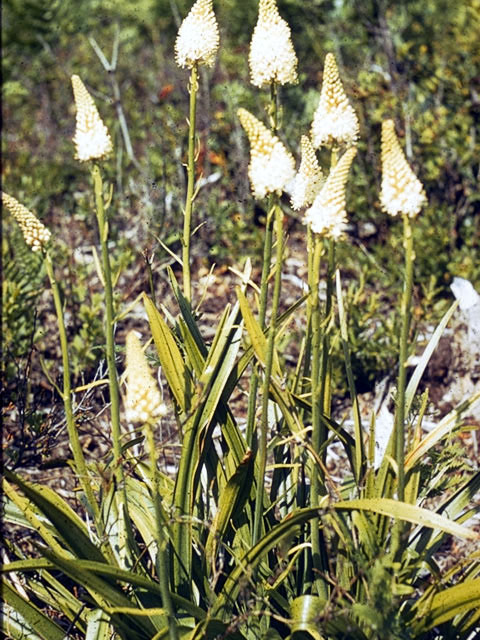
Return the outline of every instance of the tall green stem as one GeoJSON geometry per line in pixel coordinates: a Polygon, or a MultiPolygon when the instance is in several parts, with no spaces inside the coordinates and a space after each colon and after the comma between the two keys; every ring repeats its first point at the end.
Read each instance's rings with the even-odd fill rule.
{"type": "MultiPolygon", "coordinates": [[[[318,454],[322,446],[325,429],[322,420],[323,407],[322,392],[323,382],[321,378],[321,313],[319,299],[320,266],[323,246],[321,236],[313,233],[313,256],[309,262],[309,280],[310,298],[309,303],[311,316],[312,338],[311,391],[312,413],[312,448],[318,454]]],[[[315,584],[319,595],[326,598],[328,594],[325,583],[320,577],[320,573],[325,571],[321,541],[319,518],[315,518],[311,522],[312,559],[313,567],[316,572],[315,584]]],[[[311,506],[318,506],[321,493],[323,489],[323,473],[315,464],[311,480],[311,506]]]]}
{"type": "MultiPolygon", "coordinates": [[[[260,290],[259,313],[259,322],[260,326],[264,331],[265,325],[271,260],[273,236],[273,211],[278,197],[274,194],[270,194],[268,199],[263,258],[260,290]]],[[[254,449],[254,431],[257,402],[257,396],[259,380],[258,372],[254,368],[250,381],[249,398],[247,412],[247,418],[246,437],[248,446],[254,449]]],[[[278,95],[276,83],[272,82],[270,88],[271,97],[269,110],[271,119],[272,131],[275,135],[278,127],[278,112],[277,103],[278,95]]]]}
{"type": "Polygon", "coordinates": [[[267,345],[267,351],[263,384],[262,407],[261,420],[258,447],[258,456],[259,472],[256,490],[256,496],[253,533],[252,540],[252,546],[256,544],[260,537],[264,503],[263,499],[267,457],[269,388],[272,374],[275,349],[275,343],[277,328],[277,318],[280,298],[282,261],[283,255],[283,213],[278,203],[274,210],[275,220],[276,252],[275,275],[271,314],[267,345]]]}
{"type": "Polygon", "coordinates": [[[122,454],[121,450],[120,413],[118,380],[115,359],[114,328],[113,290],[108,241],[108,223],[106,219],[103,195],[103,184],[101,175],[98,165],[93,165],[92,174],[94,189],[97,220],[98,224],[101,249],[102,266],[105,294],[105,322],[106,356],[108,373],[111,408],[111,422],[114,462],[114,471],[116,478],[120,484],[123,479],[123,469],[121,463],[122,454]]]}
{"type": "MultiPolygon", "coordinates": [[[[413,247],[413,235],[408,215],[403,215],[405,260],[405,275],[401,307],[402,323],[400,333],[399,358],[399,367],[396,400],[395,423],[395,460],[398,468],[397,483],[397,497],[399,501],[404,501],[405,485],[405,475],[404,471],[405,461],[405,402],[406,380],[406,363],[408,355],[408,339],[410,327],[411,307],[413,280],[413,269],[415,257],[413,247]]],[[[394,530],[393,543],[393,551],[395,554],[399,546],[403,527],[400,520],[397,520],[394,530]]]]}
{"type": "Polygon", "coordinates": [[[63,372],[63,386],[62,397],[64,405],[69,441],[73,455],[76,473],[86,497],[94,518],[99,536],[102,537],[104,533],[103,524],[100,517],[100,511],[91,486],[90,479],[82,449],[77,428],[74,418],[71,391],[71,378],[68,346],[63,309],[59,288],[55,277],[50,253],[46,252],[45,257],[45,264],[52,291],[57,318],[62,356],[63,372]]]}
{"type": "Polygon", "coordinates": [[[191,299],[191,282],[190,259],[191,223],[194,195],[195,173],[195,140],[196,118],[196,103],[198,88],[198,67],[195,63],[191,69],[190,84],[189,128],[188,143],[187,186],[187,191],[184,215],[184,221],[182,251],[184,296],[190,303],[191,299]]]}
{"type": "Polygon", "coordinates": [[[157,466],[156,449],[152,425],[148,422],[144,427],[149,451],[150,465],[150,475],[155,516],[157,543],[156,568],[161,592],[162,602],[167,614],[169,625],[169,636],[170,640],[178,640],[178,632],[176,620],[170,592],[169,575],[169,568],[167,548],[168,541],[164,533],[165,520],[162,511],[160,500],[160,488],[159,475],[157,466]]]}

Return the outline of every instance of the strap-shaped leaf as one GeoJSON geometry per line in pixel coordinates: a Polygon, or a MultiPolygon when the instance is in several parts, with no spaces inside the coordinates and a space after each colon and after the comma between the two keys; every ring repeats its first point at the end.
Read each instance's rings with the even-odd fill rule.
{"type": "Polygon", "coordinates": [[[253,464],[254,462],[252,452],[249,450],[235,472],[230,478],[221,493],[217,511],[209,533],[205,548],[205,554],[208,568],[214,563],[218,542],[223,539],[232,516],[236,513],[240,513],[250,493],[253,477],[253,464]]]}
{"type": "Polygon", "coordinates": [[[458,537],[471,540],[480,540],[480,535],[474,531],[456,523],[443,516],[420,507],[406,503],[387,498],[379,498],[377,499],[362,499],[338,502],[333,505],[335,509],[362,510],[368,510],[379,514],[396,518],[426,527],[437,529],[458,537]]]}
{"type": "Polygon", "coordinates": [[[170,389],[178,405],[183,412],[187,412],[191,384],[190,375],[186,367],[180,350],[176,342],[172,332],[148,296],[144,295],[143,298],[159,359],[170,389]]]}
{"type": "Polygon", "coordinates": [[[48,487],[44,486],[37,486],[27,482],[5,468],[4,474],[7,479],[18,486],[24,494],[50,521],[58,534],[66,543],[71,551],[78,557],[103,562],[107,562],[102,553],[90,539],[86,525],[75,513],[71,508],[61,497],[48,487]]]}
{"type": "MultiPolygon", "coordinates": [[[[416,635],[427,631],[454,618],[455,616],[464,614],[470,611],[478,611],[480,608],[480,579],[476,579],[463,582],[452,587],[447,588],[434,595],[429,604],[429,610],[421,615],[420,619],[413,625],[413,630],[416,635]]],[[[420,601],[413,606],[413,612],[417,612],[424,603],[420,601]]]]}
{"type": "MultiPolygon", "coordinates": [[[[2,599],[15,611],[16,611],[27,624],[42,640],[64,640],[66,634],[62,629],[35,606],[20,596],[14,588],[6,580],[2,580],[2,599]]],[[[8,616],[5,610],[2,617],[2,628],[9,637],[9,629],[8,625],[9,621],[8,616]]]]}

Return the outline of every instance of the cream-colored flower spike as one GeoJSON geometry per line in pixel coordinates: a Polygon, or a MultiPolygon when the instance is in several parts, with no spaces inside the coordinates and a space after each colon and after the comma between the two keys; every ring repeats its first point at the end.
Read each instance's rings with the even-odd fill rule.
{"type": "Polygon", "coordinates": [[[219,34],[218,25],[213,11],[212,0],[197,0],[186,17],[183,21],[178,32],[175,44],[175,56],[177,64],[181,67],[192,68],[196,63],[200,64],[204,64],[209,67],[213,66],[219,46],[219,34]]]}
{"type": "Polygon", "coordinates": [[[280,84],[293,83],[297,82],[297,59],[291,39],[291,32],[287,23],[279,14],[275,0],[260,0],[258,20],[253,33],[250,47],[249,62],[252,84],[259,87],[274,82],[280,84]]]}
{"type": "Polygon", "coordinates": [[[314,115],[312,126],[312,141],[316,148],[326,145],[352,144],[357,140],[359,132],[359,125],[357,115],[348,100],[341,82],[335,57],[332,53],[328,53],[325,60],[324,73],[320,99],[318,107],[314,115]]]}
{"type": "Polygon", "coordinates": [[[131,330],[127,335],[126,340],[126,382],[127,390],[125,402],[126,418],[131,423],[153,424],[161,417],[166,414],[166,407],[162,400],[158,385],[150,370],[147,360],[136,332],[131,330]]]}
{"type": "Polygon", "coordinates": [[[248,173],[253,193],[256,198],[262,198],[271,193],[276,192],[281,194],[288,182],[293,179],[295,172],[295,162],[293,157],[287,150],[281,141],[261,122],[245,109],[239,109],[237,113],[241,123],[247,134],[250,144],[251,157],[248,173]]]}
{"type": "Polygon", "coordinates": [[[14,198],[3,192],[2,193],[2,203],[10,212],[20,227],[24,237],[25,241],[31,248],[34,252],[38,251],[47,244],[51,236],[50,231],[40,222],[36,216],[14,198]]]}
{"type": "Polygon", "coordinates": [[[292,207],[295,210],[311,205],[320,191],[322,185],[323,175],[313,146],[309,137],[304,134],[301,139],[301,161],[299,170],[295,177],[291,201],[292,207]]]}
{"type": "Polygon", "coordinates": [[[73,139],[76,149],[76,159],[82,162],[93,160],[101,159],[108,155],[112,150],[112,141],[109,133],[100,116],[94,101],[78,75],[73,75],[71,79],[77,111],[76,118],[76,131],[73,139]]]}
{"type": "Polygon", "coordinates": [[[357,151],[356,147],[350,147],[343,155],[337,164],[330,173],[322,189],[305,215],[305,223],[310,224],[313,232],[337,239],[343,235],[347,223],[346,210],[346,197],[345,192],[346,184],[351,164],[355,156],[357,151]]]}
{"type": "Polygon", "coordinates": [[[407,162],[396,135],[393,120],[390,119],[382,122],[382,141],[381,145],[382,169],[381,202],[383,209],[393,217],[399,214],[406,214],[412,217],[416,216],[427,201],[423,186],[411,169],[407,162]]]}

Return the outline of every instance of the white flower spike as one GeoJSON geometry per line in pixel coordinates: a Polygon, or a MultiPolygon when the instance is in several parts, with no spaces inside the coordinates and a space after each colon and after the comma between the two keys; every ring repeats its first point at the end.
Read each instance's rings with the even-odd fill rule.
{"type": "Polygon", "coordinates": [[[382,167],[381,203],[384,210],[391,216],[403,214],[413,217],[419,213],[421,208],[427,201],[423,186],[411,169],[407,162],[396,135],[393,120],[389,119],[382,123],[382,143],[381,147],[382,167]]]}
{"type": "Polygon", "coordinates": [[[250,142],[251,158],[248,171],[252,189],[254,196],[260,199],[273,192],[281,194],[288,182],[293,179],[295,172],[295,164],[293,156],[289,153],[281,141],[261,122],[245,109],[238,109],[238,115],[241,123],[246,132],[250,142]]]}
{"type": "Polygon", "coordinates": [[[14,198],[3,192],[2,193],[2,203],[10,212],[20,227],[26,243],[31,247],[32,251],[36,252],[42,249],[48,242],[51,236],[50,231],[40,222],[36,216],[14,198]]]}
{"type": "Polygon", "coordinates": [[[82,162],[101,159],[107,156],[112,150],[112,141],[110,135],[99,114],[97,108],[93,99],[81,80],[78,75],[73,75],[71,79],[77,111],[76,120],[76,131],[73,139],[76,149],[76,159],[82,162]]]}
{"type": "Polygon", "coordinates": [[[295,210],[311,205],[321,189],[323,177],[322,171],[319,165],[314,148],[308,136],[303,135],[301,139],[301,161],[299,170],[295,178],[291,200],[292,208],[295,210]]]}
{"type": "Polygon", "coordinates": [[[356,147],[350,147],[343,155],[337,164],[330,173],[322,189],[305,215],[305,222],[311,225],[312,232],[336,239],[339,239],[343,234],[347,223],[346,208],[346,197],[345,192],[346,184],[351,164],[355,156],[357,151],[356,147]]]}
{"type": "Polygon", "coordinates": [[[196,64],[203,64],[209,67],[213,66],[219,46],[219,34],[218,25],[213,11],[212,0],[197,0],[186,17],[183,21],[178,32],[175,44],[175,58],[178,65],[183,68],[191,68],[196,64]]]}
{"type": "Polygon", "coordinates": [[[250,47],[249,62],[252,84],[259,87],[272,82],[283,85],[287,83],[297,83],[297,59],[291,39],[291,32],[287,23],[279,14],[275,0],[260,0],[258,20],[253,33],[250,47]]]}
{"type": "Polygon", "coordinates": [[[126,417],[130,423],[153,424],[161,417],[166,415],[166,407],[162,400],[158,385],[150,370],[147,360],[136,332],[131,330],[127,335],[126,342],[126,380],[127,392],[125,401],[126,417]]]}
{"type": "Polygon", "coordinates": [[[320,99],[318,107],[314,115],[312,126],[312,139],[314,147],[328,146],[344,144],[352,145],[357,140],[359,132],[359,125],[357,115],[348,100],[341,82],[335,57],[332,53],[328,53],[325,60],[324,73],[320,99]]]}

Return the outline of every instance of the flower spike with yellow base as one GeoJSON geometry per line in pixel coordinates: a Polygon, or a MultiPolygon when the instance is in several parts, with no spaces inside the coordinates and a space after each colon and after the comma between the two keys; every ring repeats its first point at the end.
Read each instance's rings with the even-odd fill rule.
{"type": "Polygon", "coordinates": [[[346,212],[346,201],[345,188],[351,164],[355,156],[357,151],[356,147],[350,147],[343,155],[337,164],[330,173],[322,189],[305,215],[305,222],[311,225],[311,228],[314,233],[337,239],[343,235],[347,223],[346,212]]]}
{"type": "Polygon", "coordinates": [[[353,144],[357,140],[359,132],[359,125],[357,116],[346,95],[340,78],[336,61],[333,53],[328,53],[325,60],[323,81],[319,105],[314,115],[312,126],[312,139],[314,147],[328,146],[344,144],[353,144]]]}
{"type": "Polygon", "coordinates": [[[2,193],[2,203],[10,212],[20,227],[26,244],[30,246],[33,252],[37,252],[46,246],[51,236],[50,231],[40,222],[36,216],[14,198],[3,192],[2,193]]]}
{"type": "Polygon", "coordinates": [[[411,169],[407,162],[396,135],[393,120],[389,119],[382,122],[382,141],[381,146],[382,168],[381,202],[383,210],[392,216],[403,214],[413,217],[417,215],[422,207],[426,202],[426,197],[423,186],[411,169]]]}
{"type": "Polygon", "coordinates": [[[251,152],[251,160],[249,166],[249,176],[253,193],[256,198],[263,198],[269,193],[281,193],[289,181],[295,176],[295,164],[293,156],[289,153],[283,144],[267,127],[248,111],[244,109],[238,109],[238,115],[241,123],[246,132],[250,142],[251,152]]]}
{"type": "Polygon", "coordinates": [[[203,64],[209,67],[213,66],[219,46],[219,31],[212,5],[212,0],[197,0],[180,26],[175,44],[175,56],[178,66],[191,69],[196,64],[203,64]]]}
{"type": "Polygon", "coordinates": [[[249,62],[252,84],[259,87],[274,82],[278,84],[297,83],[297,59],[291,39],[291,32],[287,23],[279,14],[275,0],[260,0],[258,21],[254,30],[250,47],[249,62]]]}
{"type": "Polygon", "coordinates": [[[295,179],[291,201],[292,207],[295,210],[311,205],[320,191],[323,178],[323,174],[318,162],[313,146],[309,137],[304,134],[301,139],[301,162],[300,167],[295,179]]]}
{"type": "Polygon", "coordinates": [[[109,133],[100,116],[94,101],[87,89],[78,75],[73,75],[71,79],[77,111],[76,122],[76,131],[73,139],[76,149],[76,153],[75,158],[82,162],[94,160],[101,160],[111,153],[112,149],[112,141],[109,133]]]}
{"type": "Polygon", "coordinates": [[[155,422],[166,413],[166,407],[162,400],[157,382],[152,374],[138,337],[135,331],[130,331],[126,338],[126,380],[127,392],[125,401],[126,417],[129,422],[145,424],[155,422]]]}

